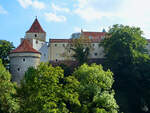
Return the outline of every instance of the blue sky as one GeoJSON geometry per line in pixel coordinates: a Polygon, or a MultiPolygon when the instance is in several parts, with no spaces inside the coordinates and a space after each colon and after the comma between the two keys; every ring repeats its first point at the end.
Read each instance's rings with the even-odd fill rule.
{"type": "Polygon", "coordinates": [[[121,24],[140,27],[144,32],[144,37],[150,38],[150,10],[149,3],[150,5],[150,0],[0,0],[0,39],[4,39],[13,42],[16,47],[20,44],[20,38],[24,36],[26,31],[29,29],[35,18],[37,16],[39,21],[43,28],[47,33],[47,42],[49,38],[70,38],[70,35],[75,32],[80,32],[81,28],[85,31],[102,31],[103,28],[107,29],[114,24],[121,24]]]}

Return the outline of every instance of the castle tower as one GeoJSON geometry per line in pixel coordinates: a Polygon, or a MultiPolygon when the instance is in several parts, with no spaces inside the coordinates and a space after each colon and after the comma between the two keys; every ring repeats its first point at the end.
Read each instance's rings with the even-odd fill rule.
{"type": "Polygon", "coordinates": [[[46,33],[42,28],[37,18],[36,18],[33,23],[29,30],[26,32],[26,34],[25,38],[28,38],[37,39],[44,42],[46,41],[46,33]]]}
{"type": "Polygon", "coordinates": [[[48,43],[46,41],[46,33],[41,26],[37,18],[36,18],[28,31],[26,32],[25,37],[21,39],[21,43],[22,41],[22,40],[26,39],[31,43],[32,47],[41,53],[41,57],[40,62],[48,62],[48,54],[49,56],[48,51],[48,43]]]}
{"type": "Polygon", "coordinates": [[[14,81],[18,83],[20,83],[20,79],[21,81],[25,73],[29,67],[37,67],[39,65],[40,61],[41,53],[36,50],[32,48],[32,46],[29,42],[29,41],[25,39],[26,40],[23,40],[21,44],[15,49],[10,53],[10,71],[12,75],[12,81],[14,81]]]}

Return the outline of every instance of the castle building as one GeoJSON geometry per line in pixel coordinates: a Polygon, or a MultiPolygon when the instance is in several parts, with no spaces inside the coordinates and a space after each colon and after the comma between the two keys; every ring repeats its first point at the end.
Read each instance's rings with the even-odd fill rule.
{"type": "Polygon", "coordinates": [[[47,62],[48,60],[48,53],[49,55],[48,50],[48,42],[46,42],[46,33],[41,26],[37,18],[36,18],[33,23],[29,30],[27,31],[24,38],[21,38],[21,43],[22,41],[22,40],[26,39],[31,43],[32,47],[41,53],[41,57],[40,62],[47,62]]]}
{"type": "MultiPolygon", "coordinates": [[[[18,82],[18,84],[23,77],[26,70],[30,67],[36,67],[38,66],[40,62],[59,62],[64,61],[62,62],[70,61],[74,61],[73,57],[72,59],[73,51],[67,49],[71,43],[72,39],[75,39],[81,37],[86,38],[90,40],[90,45],[92,46],[92,50],[90,51],[89,60],[92,60],[92,62],[98,62],[104,58],[104,48],[99,46],[100,41],[104,39],[106,33],[104,29],[102,32],[89,32],[81,30],[81,32],[79,33],[73,33],[70,39],[49,39],[49,42],[46,42],[46,33],[41,26],[37,18],[36,18],[30,28],[25,34],[25,38],[21,38],[21,44],[14,50],[10,53],[10,71],[12,74],[12,80],[18,82]]],[[[149,43],[147,47],[150,55],[150,43],[149,43]]],[[[150,42],[149,40],[147,41],[150,42]]]]}
{"type": "Polygon", "coordinates": [[[29,67],[35,67],[39,65],[40,61],[41,53],[34,49],[28,40],[24,39],[20,45],[18,46],[20,47],[18,47],[11,52],[9,58],[10,56],[10,71],[12,75],[12,81],[14,81],[18,83],[20,83],[20,79],[21,81],[25,73],[29,67]]]}
{"type": "Polygon", "coordinates": [[[84,32],[82,29],[80,35],[78,32],[77,34],[75,33],[72,35],[71,39],[49,39],[49,61],[54,62],[64,61],[69,60],[73,60],[71,56],[73,55],[73,52],[71,50],[67,51],[67,49],[66,49],[68,45],[71,41],[73,39],[79,38],[80,36],[86,38],[90,39],[90,42],[92,46],[92,51],[90,52],[89,59],[91,59],[95,61],[99,59],[105,58],[104,57],[104,55],[103,48],[99,46],[100,41],[105,37],[105,32],[84,32]]]}

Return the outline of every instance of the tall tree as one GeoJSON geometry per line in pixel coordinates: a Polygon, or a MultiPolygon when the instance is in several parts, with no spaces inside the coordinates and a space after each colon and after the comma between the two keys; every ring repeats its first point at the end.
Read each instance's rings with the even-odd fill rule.
{"type": "Polygon", "coordinates": [[[112,90],[112,86],[114,81],[113,78],[113,74],[110,70],[104,71],[101,65],[91,64],[93,65],[89,66],[87,64],[83,64],[85,65],[80,66],[73,74],[78,80],[80,83],[78,93],[79,91],[79,98],[81,105],[80,109],[79,109],[75,112],[80,113],[117,113],[118,111],[118,106],[114,97],[114,91],[112,90]]]}
{"type": "Polygon", "coordinates": [[[80,106],[80,103],[78,99],[79,95],[78,95],[77,91],[79,84],[79,82],[72,76],[64,77],[63,70],[59,67],[54,67],[47,65],[49,64],[42,63],[36,68],[38,69],[31,68],[30,67],[26,73],[25,72],[25,77],[21,84],[20,88],[18,91],[19,94],[21,99],[22,99],[21,106],[21,113],[65,113],[72,112],[76,107],[80,106]]]}
{"type": "Polygon", "coordinates": [[[9,80],[11,80],[11,76],[9,72],[5,69],[2,63],[1,58],[0,60],[0,113],[17,113],[19,110],[19,103],[17,98],[15,97],[16,93],[16,88],[15,90],[16,84],[14,84],[9,80]]]}
{"type": "Polygon", "coordinates": [[[69,44],[69,50],[72,50],[73,52],[72,56],[79,64],[80,65],[84,64],[82,63],[87,63],[88,62],[88,58],[90,53],[90,51],[92,48],[91,47],[91,43],[89,42],[91,42],[89,38],[81,37],[76,39],[71,39],[70,43],[69,44]]]}
{"type": "Polygon", "coordinates": [[[144,75],[147,75],[147,78],[149,72],[141,73],[145,70],[149,71],[148,70],[149,64],[149,56],[146,49],[147,43],[146,39],[142,36],[143,32],[139,29],[141,28],[118,25],[114,25],[108,32],[106,37],[101,43],[101,44],[104,48],[105,56],[105,63],[106,67],[111,69],[114,72],[115,76],[115,82],[114,87],[117,93],[117,97],[121,97],[122,98],[117,99],[120,104],[121,111],[123,111],[127,113],[130,112],[140,112],[141,107],[140,103],[142,95],[143,97],[141,90],[145,87],[140,86],[141,82],[138,81],[142,81],[143,82],[147,79],[144,79],[144,75]],[[122,106],[120,102],[124,102],[125,98],[127,103],[126,103],[122,106]],[[128,111],[126,108],[127,104],[129,106],[128,111]],[[121,96],[123,95],[127,95],[123,97],[122,97],[121,96]],[[127,100],[133,100],[129,102],[127,100]]]}
{"type": "Polygon", "coordinates": [[[8,66],[9,61],[9,57],[8,57],[11,50],[14,49],[13,43],[10,42],[5,40],[0,40],[0,59],[2,59],[2,62],[6,68],[7,64],[8,66]]]}

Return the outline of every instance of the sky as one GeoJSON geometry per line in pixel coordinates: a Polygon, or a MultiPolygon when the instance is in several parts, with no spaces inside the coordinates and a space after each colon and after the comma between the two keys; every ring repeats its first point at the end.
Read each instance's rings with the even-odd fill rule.
{"type": "Polygon", "coordinates": [[[25,32],[30,28],[36,16],[38,19],[42,27],[47,33],[47,42],[51,37],[56,39],[61,38],[70,38],[72,33],[79,32],[83,29],[83,31],[92,31],[101,32],[104,27],[107,31],[112,25],[116,24],[120,24],[138,27],[140,27],[143,32],[144,30],[144,35],[146,38],[150,38],[150,0],[0,0],[0,40],[7,40],[11,42],[17,47],[20,43],[20,38],[23,38],[25,36],[25,32]]]}

